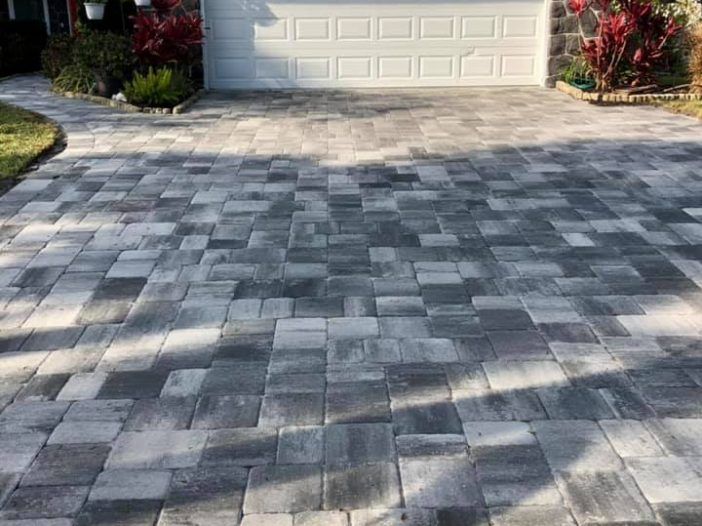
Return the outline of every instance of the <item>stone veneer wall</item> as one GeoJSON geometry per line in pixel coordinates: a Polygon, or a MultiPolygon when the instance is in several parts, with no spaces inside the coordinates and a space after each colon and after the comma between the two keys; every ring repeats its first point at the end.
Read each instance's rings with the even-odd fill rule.
{"type": "MultiPolygon", "coordinates": [[[[548,40],[548,64],[547,85],[553,87],[558,79],[559,74],[573,59],[580,51],[580,37],[577,19],[567,6],[567,0],[552,0],[549,6],[550,16],[550,22],[548,40]]],[[[584,22],[584,30],[591,32],[594,28],[595,16],[590,16],[584,22]]]]}

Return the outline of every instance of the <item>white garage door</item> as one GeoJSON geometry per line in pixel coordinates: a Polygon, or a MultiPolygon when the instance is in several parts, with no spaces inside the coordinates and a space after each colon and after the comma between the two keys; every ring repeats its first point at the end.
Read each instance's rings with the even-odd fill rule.
{"type": "Polygon", "coordinates": [[[543,75],[544,0],[466,0],[413,2],[385,0],[378,2],[358,0],[327,1],[293,0],[204,0],[207,31],[206,55],[210,88],[220,89],[316,87],[320,88],[394,86],[520,85],[539,84],[543,75]]]}

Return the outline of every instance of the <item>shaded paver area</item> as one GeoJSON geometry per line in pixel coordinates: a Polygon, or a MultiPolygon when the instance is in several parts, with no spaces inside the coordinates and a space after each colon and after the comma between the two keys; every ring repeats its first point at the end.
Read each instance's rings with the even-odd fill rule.
{"type": "Polygon", "coordinates": [[[577,103],[556,92],[537,89],[375,91],[209,95],[185,116],[164,118],[129,115],[49,95],[42,80],[13,79],[0,85],[0,97],[58,119],[68,134],[68,148],[0,199],[0,410],[0,524],[56,526],[117,524],[287,526],[698,525],[702,520],[702,125],[652,108],[600,108],[577,103]]]}

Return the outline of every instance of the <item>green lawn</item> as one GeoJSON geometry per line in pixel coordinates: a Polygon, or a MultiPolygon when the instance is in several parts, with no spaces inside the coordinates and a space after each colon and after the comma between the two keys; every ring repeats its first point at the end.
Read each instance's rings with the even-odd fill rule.
{"type": "Polygon", "coordinates": [[[4,103],[0,103],[0,179],[12,178],[24,171],[34,160],[52,148],[59,136],[59,130],[57,126],[43,117],[36,114],[4,103]]]}
{"type": "Polygon", "coordinates": [[[657,105],[675,113],[683,114],[701,119],[702,119],[702,101],[672,101],[668,102],[659,102],[657,105]]]}

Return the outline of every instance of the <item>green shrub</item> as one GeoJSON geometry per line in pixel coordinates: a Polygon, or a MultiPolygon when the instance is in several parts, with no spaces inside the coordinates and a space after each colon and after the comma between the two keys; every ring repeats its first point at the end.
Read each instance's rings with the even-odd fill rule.
{"type": "Polygon", "coordinates": [[[52,86],[54,90],[59,92],[90,93],[93,89],[95,82],[93,73],[88,69],[83,66],[76,64],[66,66],[62,69],[60,74],[53,80],[52,86]]]}
{"type": "Polygon", "coordinates": [[[87,30],[75,41],[73,55],[74,63],[94,73],[96,77],[104,80],[113,79],[121,81],[125,80],[131,72],[135,62],[131,47],[131,41],[127,37],[108,32],[100,32],[87,30]]]}
{"type": "Polygon", "coordinates": [[[124,94],[129,103],[140,106],[157,107],[173,107],[183,100],[192,93],[192,86],[187,77],[177,70],[172,70],[164,67],[155,70],[151,67],[146,74],[135,73],[134,78],[124,86],[124,94]]]}
{"type": "Polygon", "coordinates": [[[73,50],[74,38],[69,35],[55,35],[50,37],[46,47],[42,52],[41,57],[42,69],[45,76],[52,80],[59,76],[62,70],[73,63],[73,50]]]}
{"type": "Polygon", "coordinates": [[[562,80],[567,83],[572,85],[573,84],[588,82],[592,80],[593,78],[590,67],[582,57],[575,57],[569,65],[562,71],[561,76],[562,80]]]}

